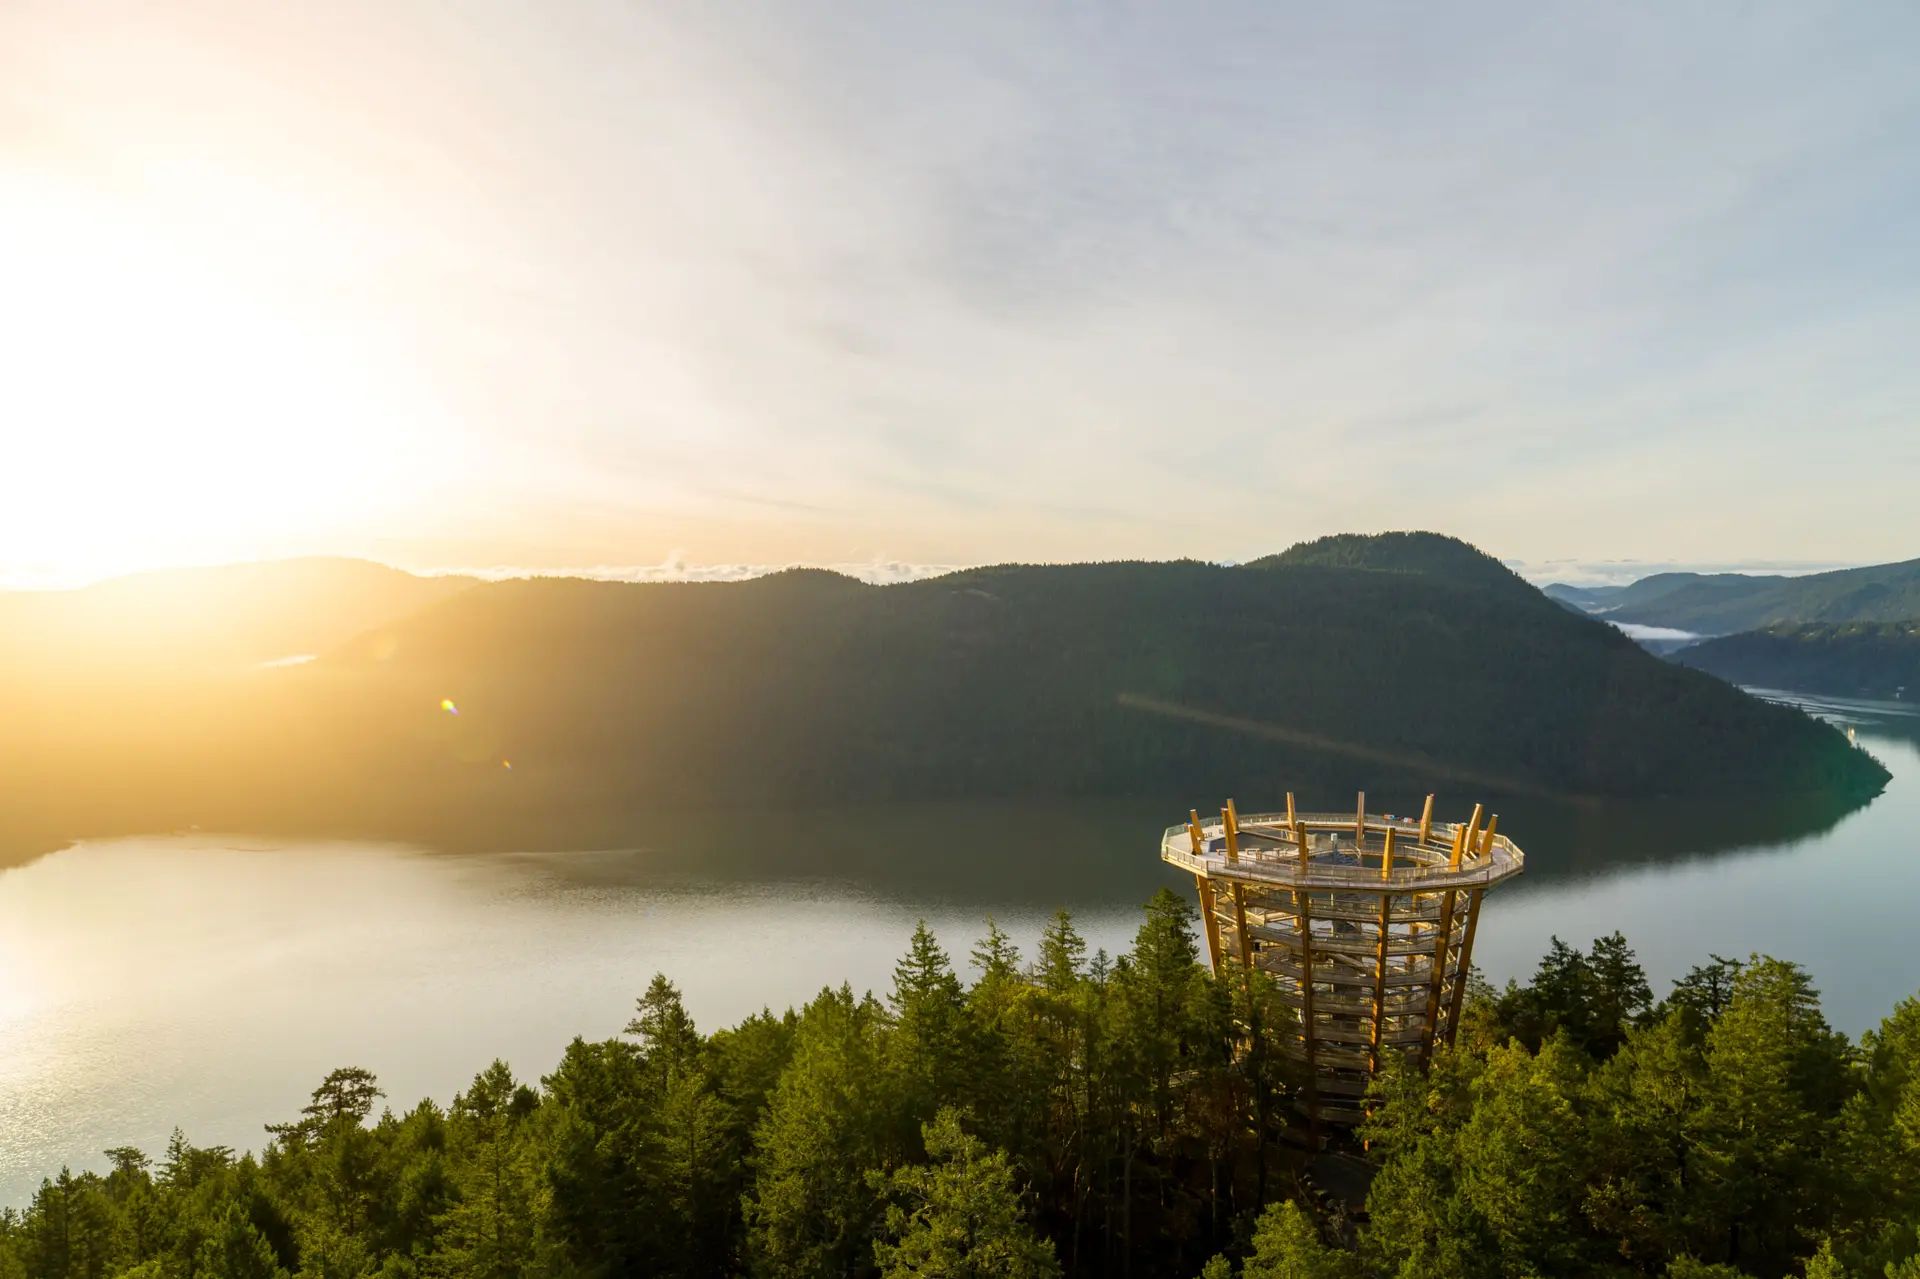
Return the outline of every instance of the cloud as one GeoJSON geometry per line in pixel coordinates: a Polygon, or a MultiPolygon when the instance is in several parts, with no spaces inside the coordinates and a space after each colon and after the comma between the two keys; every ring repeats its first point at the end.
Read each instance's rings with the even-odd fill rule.
{"type": "MultiPolygon", "coordinates": [[[[1908,65],[1920,18],[1911,8],[1533,12],[1476,3],[1408,13],[1321,6],[749,5],[636,6],[606,1],[452,11],[402,0],[274,9],[206,0],[186,19],[124,7],[113,21],[27,5],[0,34],[36,128],[36,173],[112,192],[143,227],[216,229],[191,255],[352,337],[343,363],[391,395],[407,450],[357,449],[351,473],[419,502],[399,513],[349,492],[338,520],[393,547],[513,544],[498,561],[648,566],[677,545],[716,571],[753,572],[792,560],[859,564],[881,546],[913,565],[1121,556],[1247,558],[1329,530],[1436,527],[1523,561],[1893,559],[1920,537],[1909,477],[1920,469],[1920,379],[1908,338],[1920,322],[1920,84],[1908,65]]],[[[337,531],[313,524],[303,549],[325,549],[337,531]]]]}
{"type": "Polygon", "coordinates": [[[537,577],[561,577],[623,582],[673,582],[742,581],[796,568],[823,568],[876,585],[919,580],[955,572],[966,566],[917,564],[891,560],[818,564],[695,564],[677,558],[655,565],[599,565],[570,567],[532,568],[499,565],[476,568],[447,568],[423,570],[424,575],[470,576],[490,581],[537,577]]]}

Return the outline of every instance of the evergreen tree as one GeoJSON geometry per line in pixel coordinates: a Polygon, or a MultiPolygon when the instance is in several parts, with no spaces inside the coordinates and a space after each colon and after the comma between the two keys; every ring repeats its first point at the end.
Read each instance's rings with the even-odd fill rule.
{"type": "Polygon", "coordinates": [[[1707,1064],[1686,1010],[1674,1007],[1657,1024],[1629,1034],[1622,1050],[1592,1073],[1587,1091],[1591,1108],[1590,1146],[1593,1162],[1586,1212],[1595,1229],[1614,1240],[1619,1257],[1631,1265],[1653,1266],[1663,1259],[1716,1245],[1704,1232],[1698,1211],[1702,1173],[1698,1140],[1708,1076],[1707,1064]]]}
{"type": "Polygon", "coordinates": [[[965,992],[945,952],[923,920],[917,924],[907,952],[895,966],[893,986],[888,998],[893,1023],[888,1042],[888,1061],[904,1130],[896,1140],[904,1149],[916,1145],[920,1126],[945,1102],[971,1104],[978,1071],[978,1048],[965,992]]]}
{"type": "MultiPolygon", "coordinates": [[[[883,1010],[870,1000],[856,1001],[849,987],[838,990],[825,990],[800,1014],[792,1055],[755,1130],[756,1172],[744,1210],[750,1249],[757,1271],[775,1279],[800,1279],[857,1272],[871,1256],[871,1240],[881,1214],[864,1172],[882,1165],[888,1152],[888,1123],[895,1104],[882,1088],[880,1067],[885,1046],[883,1010]]],[[[940,986],[934,964],[919,969],[940,986]]]]}
{"type": "Polygon", "coordinates": [[[1071,913],[1061,908],[1042,935],[1038,953],[1038,975],[1042,986],[1049,994],[1060,996],[1071,992],[1081,979],[1086,959],[1086,943],[1073,927],[1071,913]]]}
{"type": "Polygon", "coordinates": [[[663,974],[656,973],[644,995],[636,1002],[637,1012],[626,1028],[626,1033],[640,1038],[643,1053],[658,1087],[664,1089],[675,1073],[690,1067],[701,1046],[701,1039],[690,1016],[686,1012],[679,989],[663,974]]]}
{"type": "Polygon", "coordinates": [[[218,1226],[199,1249],[197,1271],[205,1279],[287,1279],[287,1272],[280,1264],[270,1244],[249,1219],[239,1203],[230,1203],[220,1217],[218,1226]]]}
{"type": "Polygon", "coordinates": [[[333,1072],[257,1157],[172,1137],[157,1164],[130,1146],[107,1151],[111,1171],[49,1177],[23,1210],[0,1210],[0,1279],[426,1279],[660,1276],[1064,1273],[1121,1277],[1319,1275],[1404,1279],[1657,1275],[1920,1279],[1920,998],[1905,1000],[1855,1049],[1827,1026],[1805,973],[1779,960],[1714,961],[1686,977],[1653,1017],[1639,964],[1617,933],[1583,954],[1556,942],[1533,981],[1496,998],[1472,992],[1459,1046],[1438,1050],[1427,1069],[1390,1052],[1358,1133],[1377,1169],[1353,1253],[1330,1245],[1351,1232],[1341,1218],[1318,1219],[1299,1188],[1319,1171],[1282,1134],[1290,1014],[1272,983],[1235,965],[1216,979],[1199,964],[1190,905],[1169,893],[1153,900],[1129,953],[1092,958],[1064,914],[1049,926],[1029,972],[1005,933],[989,922],[967,989],[926,927],[916,930],[885,1004],[844,987],[779,1016],[764,1012],[704,1038],[663,976],[638,1000],[629,1040],[575,1041],[537,1089],[495,1062],[443,1112],[431,1102],[373,1118],[378,1082],[358,1068],[333,1072]],[[1538,1046],[1499,1032],[1504,1017],[1540,1033],[1538,1046]]]}
{"type": "Polygon", "coordinates": [[[590,1043],[576,1038],[568,1047],[559,1067],[543,1081],[547,1098],[546,1179],[548,1194],[541,1236],[567,1270],[588,1274],[633,1273],[663,1248],[661,1217],[650,1196],[654,1091],[638,1050],[623,1042],[590,1043]]]}
{"type": "Polygon", "coordinates": [[[889,1175],[871,1173],[872,1186],[890,1199],[885,1215],[885,1237],[874,1243],[874,1255],[884,1279],[939,1276],[943,1279],[1046,1279],[1060,1273],[1051,1242],[1037,1236],[1022,1218],[1019,1190],[1010,1161],[1004,1151],[989,1151],[979,1139],[964,1132],[956,1110],[945,1108],[922,1131],[929,1164],[902,1168],[889,1175]]]}
{"type": "Polygon", "coordinates": [[[1718,1018],[1731,1000],[1735,982],[1744,966],[1742,962],[1715,954],[1710,956],[1710,963],[1691,968],[1686,976],[1676,981],[1668,1003],[1691,1010],[1704,1025],[1718,1018]]]}
{"type": "Polygon", "coordinates": [[[1631,1028],[1644,1024],[1652,1005],[1652,994],[1644,970],[1622,934],[1617,931],[1594,942],[1587,963],[1592,985],[1591,998],[1587,1016],[1589,1038],[1582,1046],[1596,1058],[1609,1057],[1620,1048],[1631,1028]]]}
{"type": "Polygon", "coordinates": [[[1696,1138],[1701,1154],[1703,1215],[1719,1228],[1718,1253],[1702,1257],[1772,1274],[1789,1264],[1806,1233],[1831,1205],[1833,1188],[1820,1159],[1849,1085],[1846,1048],[1827,1027],[1810,984],[1797,965],[1755,955],[1735,980],[1731,998],[1709,1031],[1705,1051],[1708,1072],[1696,1138]]]}
{"type": "Polygon", "coordinates": [[[457,1168],[458,1198],[436,1224],[440,1235],[432,1269],[437,1274],[464,1279],[506,1279],[525,1273],[533,1261],[536,1225],[542,1208],[537,1173],[531,1164],[525,1131],[539,1098],[515,1081],[506,1064],[497,1060],[452,1104],[450,1129],[457,1168]]]}
{"type": "Polygon", "coordinates": [[[1574,1274],[1589,1266],[1583,1207],[1590,1159],[1581,1102],[1587,1059],[1564,1033],[1550,1039],[1535,1056],[1512,1044],[1489,1052],[1485,1069],[1475,1084],[1475,1103],[1457,1144],[1459,1195],[1482,1225],[1505,1274],[1574,1274]]]}
{"type": "Polygon", "coordinates": [[[1290,1200],[1270,1205],[1260,1217],[1252,1239],[1252,1250],[1241,1271],[1243,1279],[1358,1279],[1358,1262],[1351,1254],[1323,1243],[1312,1215],[1290,1200]]]}

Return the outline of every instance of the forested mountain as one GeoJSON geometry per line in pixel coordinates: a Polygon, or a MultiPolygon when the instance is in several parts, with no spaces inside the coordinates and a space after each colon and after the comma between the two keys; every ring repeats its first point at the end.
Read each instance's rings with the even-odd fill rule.
{"type": "Polygon", "coordinates": [[[1179,808],[1232,795],[1277,800],[1279,790],[1450,790],[1554,796],[1873,795],[1886,773],[1831,728],[1648,656],[1612,628],[1569,613],[1475,550],[1447,538],[1406,536],[1319,542],[1250,567],[1185,562],[1004,566],[880,588],[822,571],[792,571],[748,582],[643,584],[543,578],[475,585],[300,666],[183,683],[15,681],[3,709],[18,730],[0,742],[0,784],[18,798],[3,818],[43,837],[184,827],[385,836],[528,847],[620,843],[627,816],[638,811],[935,797],[1160,796],[1179,808]]]}
{"type": "Polygon", "coordinates": [[[1338,534],[1300,543],[1280,553],[1248,562],[1248,568],[1262,569],[1310,566],[1416,575],[1460,587],[1487,589],[1532,601],[1536,589],[1491,555],[1456,539],[1426,532],[1391,532],[1374,535],[1338,534]]]}
{"type": "Polygon", "coordinates": [[[106,1150],[107,1171],[51,1174],[24,1212],[0,1212],[0,1275],[10,1279],[554,1279],[645,1274],[663,1279],[1133,1276],[1137,1279],[1631,1279],[1920,1279],[1920,999],[1906,999],[1857,1046],[1829,1028],[1805,972],[1776,958],[1707,959],[1658,1003],[1626,940],[1615,933],[1584,951],[1555,942],[1530,984],[1472,990],[1458,1044],[1423,1073],[1397,1060],[1374,1088],[1371,1121],[1332,1158],[1311,1156],[1294,1110],[1297,1081],[1281,1052],[1290,1015],[1265,981],[1233,966],[1217,979],[1198,964],[1191,906],[1167,891],[1153,901],[1128,955],[1092,955],[1062,912],[1028,964],[997,929],[974,950],[969,985],[923,925],[882,998],[827,988],[806,1006],[703,1035],[664,975],[646,988],[624,1037],[571,1043],[548,1075],[523,1082],[497,1061],[450,1103],[382,1110],[377,1079],[361,1068],[337,1069],[249,1155],[175,1136],[165,1151],[106,1150]]]}
{"type": "Polygon", "coordinates": [[[1671,660],[1741,685],[1871,699],[1920,699],[1920,621],[1784,625],[1709,640],[1678,651],[1671,660]]]}
{"type": "Polygon", "coordinates": [[[1899,621],[1920,617],[1920,559],[1903,562],[1799,576],[1674,573],[1655,574],[1620,588],[1582,588],[1556,584],[1545,587],[1546,593],[1613,621],[1672,628],[1701,634],[1718,635],[1781,624],[1810,622],[1899,621]]]}

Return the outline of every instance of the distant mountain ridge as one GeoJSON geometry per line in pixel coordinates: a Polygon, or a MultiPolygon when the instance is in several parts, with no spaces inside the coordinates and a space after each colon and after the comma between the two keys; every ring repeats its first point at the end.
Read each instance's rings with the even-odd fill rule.
{"type": "Polygon", "coordinates": [[[1823,622],[1889,622],[1920,618],[1920,559],[1798,576],[1726,574],[1667,573],[1655,574],[1623,587],[1580,588],[1556,582],[1544,588],[1545,594],[1611,621],[1678,629],[1706,635],[1719,635],[1783,624],[1823,622]]]}
{"type": "Polygon", "coordinates": [[[1824,623],[1775,626],[1713,639],[1680,650],[1671,660],[1742,685],[1854,698],[1920,701],[1920,621],[1824,623]]]}
{"type": "Polygon", "coordinates": [[[128,670],[161,664],[232,668],[326,651],[369,629],[410,614],[474,585],[478,579],[454,576],[421,576],[369,561],[337,557],[308,557],[207,567],[159,570],[118,577],[76,590],[0,591],[0,676],[38,662],[128,670]]]}
{"type": "Polygon", "coordinates": [[[18,730],[0,741],[0,790],[18,800],[0,818],[48,837],[194,826],[273,833],[371,835],[493,847],[609,846],[630,838],[630,813],[773,803],[1133,795],[1183,803],[1296,789],[1594,796],[1873,795],[1887,774],[1830,727],[1647,655],[1613,628],[1566,611],[1473,547],[1434,534],[1322,539],[1236,569],[1193,562],[1002,566],[883,587],[807,569],[742,582],[625,584],[567,578],[470,584],[339,643],[308,664],[218,677],[61,679],[46,657],[0,669],[0,715],[18,730]]]}

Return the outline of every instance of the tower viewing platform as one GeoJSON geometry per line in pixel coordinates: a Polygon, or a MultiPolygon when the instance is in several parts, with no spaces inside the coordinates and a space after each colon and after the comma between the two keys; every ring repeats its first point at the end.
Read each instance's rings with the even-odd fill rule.
{"type": "Polygon", "coordinates": [[[1297,813],[1290,793],[1285,812],[1240,816],[1230,801],[1217,820],[1190,813],[1189,821],[1166,830],[1160,856],[1196,877],[1209,961],[1216,975],[1233,962],[1268,976],[1298,1020],[1285,1050],[1306,1068],[1301,1104],[1310,1122],[1356,1123],[1364,1117],[1363,1096],[1389,1050],[1412,1054],[1424,1066],[1437,1043],[1452,1043],[1457,1031],[1484,893],[1522,871],[1525,856],[1478,804],[1466,822],[1436,822],[1430,794],[1418,819],[1366,813],[1364,792],[1349,814],[1297,813]]]}

